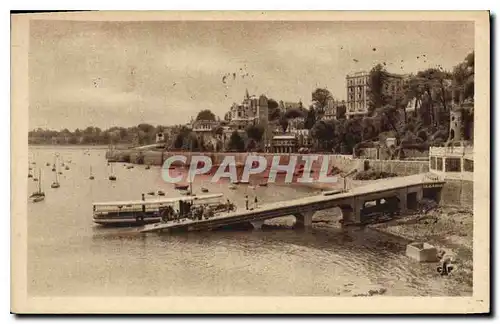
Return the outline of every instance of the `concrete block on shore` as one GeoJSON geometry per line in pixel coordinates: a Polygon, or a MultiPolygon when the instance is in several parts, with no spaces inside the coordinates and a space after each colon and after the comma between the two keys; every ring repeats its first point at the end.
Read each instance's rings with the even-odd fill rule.
{"type": "Polygon", "coordinates": [[[416,260],[420,262],[438,262],[437,252],[437,248],[427,243],[415,242],[414,243],[408,244],[406,250],[406,254],[407,256],[416,260]]]}

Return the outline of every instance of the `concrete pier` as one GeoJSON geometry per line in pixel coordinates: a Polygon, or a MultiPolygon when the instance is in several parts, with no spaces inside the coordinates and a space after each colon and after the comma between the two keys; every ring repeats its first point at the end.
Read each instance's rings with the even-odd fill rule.
{"type": "Polygon", "coordinates": [[[342,210],[344,223],[355,224],[363,223],[370,209],[376,212],[386,211],[391,212],[408,210],[408,198],[410,198],[410,207],[415,208],[419,197],[436,198],[436,191],[443,187],[444,183],[422,175],[414,175],[405,177],[392,178],[365,186],[354,188],[349,191],[333,195],[320,195],[264,204],[253,210],[238,210],[234,212],[219,215],[209,219],[198,221],[187,220],[177,223],[172,222],[147,225],[140,232],[151,232],[181,228],[188,230],[205,230],[233,224],[250,223],[256,228],[260,228],[265,220],[283,216],[294,215],[298,226],[307,227],[312,226],[312,217],[316,211],[338,207],[342,210]],[[371,203],[372,207],[367,207],[367,201],[371,203]]]}
{"type": "Polygon", "coordinates": [[[315,212],[313,211],[309,211],[311,212],[306,212],[298,213],[294,214],[294,215],[296,219],[296,226],[299,227],[311,227],[312,225],[312,219],[315,212]]]}

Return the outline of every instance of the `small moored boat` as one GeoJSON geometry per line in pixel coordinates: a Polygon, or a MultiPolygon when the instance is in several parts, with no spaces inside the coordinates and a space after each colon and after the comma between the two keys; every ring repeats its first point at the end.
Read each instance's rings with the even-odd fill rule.
{"type": "Polygon", "coordinates": [[[42,201],[45,199],[45,196],[37,196],[35,197],[34,197],[31,199],[34,203],[42,201]]]}
{"type": "Polygon", "coordinates": [[[55,175],[56,175],[55,181],[51,184],[51,188],[59,188],[60,186],[59,182],[58,181],[58,174],[56,171],[55,175]]]}
{"type": "Polygon", "coordinates": [[[45,193],[42,191],[41,176],[41,170],[39,170],[39,176],[40,180],[38,183],[38,190],[31,194],[29,198],[30,198],[32,202],[38,202],[43,201],[45,197],[45,193]]]}
{"type": "Polygon", "coordinates": [[[111,166],[108,162],[108,166],[109,164],[111,168],[111,172],[108,178],[111,181],[116,181],[117,178],[116,177],[114,174],[113,170],[113,166],[111,163],[111,166]]]}
{"type": "Polygon", "coordinates": [[[175,189],[180,190],[187,190],[189,188],[189,184],[175,184],[175,189]]]}

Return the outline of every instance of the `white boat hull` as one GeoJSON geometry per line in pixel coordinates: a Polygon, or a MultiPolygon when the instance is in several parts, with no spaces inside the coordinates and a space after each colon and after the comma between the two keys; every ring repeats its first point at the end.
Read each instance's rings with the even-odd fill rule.
{"type": "Polygon", "coordinates": [[[108,226],[141,226],[145,224],[148,224],[157,223],[161,221],[161,217],[146,217],[142,222],[137,220],[135,217],[125,217],[121,218],[95,218],[93,219],[94,223],[101,225],[108,226]]]}

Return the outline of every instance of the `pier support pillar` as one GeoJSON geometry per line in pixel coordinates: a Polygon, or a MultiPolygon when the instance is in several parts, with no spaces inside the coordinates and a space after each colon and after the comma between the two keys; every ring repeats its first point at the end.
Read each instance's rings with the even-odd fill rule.
{"type": "Polygon", "coordinates": [[[420,202],[423,198],[423,188],[420,188],[417,192],[417,198],[416,196],[417,202],[420,202]]]}
{"type": "Polygon", "coordinates": [[[251,223],[254,229],[259,230],[261,229],[263,224],[264,224],[264,221],[252,221],[251,223]]]}
{"type": "Polygon", "coordinates": [[[364,201],[360,200],[356,200],[356,201],[353,207],[353,212],[351,216],[353,223],[357,224],[361,224],[363,219],[362,218],[362,213],[364,205],[364,201]]]}
{"type": "Polygon", "coordinates": [[[402,213],[406,212],[408,208],[407,203],[407,194],[406,190],[400,190],[398,195],[399,201],[399,209],[400,213],[402,213]]]}
{"type": "Polygon", "coordinates": [[[298,227],[311,227],[312,225],[312,219],[315,212],[301,212],[303,213],[298,213],[294,214],[294,215],[296,219],[295,225],[298,227]]]}
{"type": "Polygon", "coordinates": [[[342,220],[341,222],[342,226],[354,223],[353,215],[354,209],[349,205],[338,206],[341,210],[342,216],[342,220]]]}

